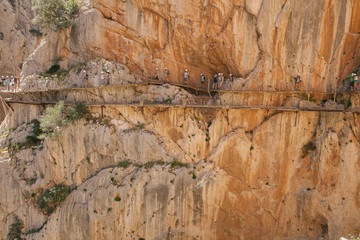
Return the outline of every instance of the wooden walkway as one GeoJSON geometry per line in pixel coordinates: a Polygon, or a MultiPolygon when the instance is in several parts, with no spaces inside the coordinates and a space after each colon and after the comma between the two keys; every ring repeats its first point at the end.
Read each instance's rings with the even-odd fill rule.
{"type": "MultiPolygon", "coordinates": [[[[273,94],[283,96],[290,96],[301,95],[309,101],[312,96],[317,95],[332,99],[335,103],[337,95],[348,95],[358,93],[356,92],[319,92],[297,91],[267,91],[257,90],[253,91],[245,90],[212,90],[199,88],[182,84],[173,84],[171,85],[179,87],[197,95],[193,98],[198,101],[191,103],[175,104],[169,103],[143,102],[123,103],[101,102],[84,102],[88,106],[97,106],[101,107],[114,106],[143,107],[172,108],[198,108],[221,109],[261,109],[288,112],[310,111],[313,112],[349,112],[356,113],[360,112],[360,107],[341,109],[318,107],[296,107],[274,106],[269,106],[261,103],[256,105],[248,104],[242,104],[224,103],[211,101],[215,95],[233,94],[233,96],[237,94],[258,95],[262,95],[264,100],[265,94],[273,94]],[[209,102],[213,102],[210,105],[209,102]]],[[[38,93],[40,94],[45,92],[50,94],[66,91],[86,91],[98,89],[105,87],[133,87],[154,85],[156,86],[165,84],[159,81],[144,81],[139,83],[134,83],[122,84],[99,87],[80,87],[56,89],[50,89],[46,91],[27,91],[14,93],[14,92],[1,91],[0,96],[3,107],[12,110],[10,104],[43,105],[53,105],[58,102],[53,101],[27,101],[21,100],[22,95],[32,93],[38,93]],[[11,98],[10,95],[15,96],[20,99],[11,98]],[[5,103],[8,106],[4,106],[5,103]]],[[[65,104],[70,105],[76,104],[74,102],[65,102],[65,104]]]]}
{"type": "MultiPolygon", "coordinates": [[[[321,95],[321,94],[325,95],[344,94],[349,94],[356,93],[356,91],[334,91],[328,92],[312,91],[289,89],[291,90],[263,90],[259,89],[255,90],[229,89],[220,89],[216,90],[207,88],[202,88],[190,85],[179,83],[167,83],[160,81],[149,80],[137,83],[126,83],[122,84],[110,85],[109,86],[119,86],[130,87],[147,86],[152,85],[159,86],[166,85],[166,84],[182,88],[186,90],[190,91],[194,93],[204,94],[211,93],[218,93],[222,94],[231,93],[236,93],[259,94],[269,93],[288,94],[295,94],[293,93],[302,94],[316,94],[321,95]]],[[[102,88],[107,86],[101,86],[97,87],[92,86],[88,87],[76,87],[56,89],[40,90],[31,91],[11,92],[10,93],[22,94],[31,93],[43,92],[60,91],[81,90],[86,89],[92,90],[90,89],[95,89],[102,88]]],[[[4,93],[8,93],[10,91],[2,90],[1,89],[0,94],[4,93]]]]}
{"type": "MultiPolygon", "coordinates": [[[[356,108],[340,109],[334,109],[319,107],[285,107],[263,106],[255,106],[235,105],[197,104],[180,104],[150,103],[146,102],[130,103],[107,103],[91,102],[83,103],[90,107],[141,107],[164,108],[190,108],[199,109],[203,108],[214,109],[237,109],[260,110],[271,110],[285,112],[301,112],[305,111],[310,112],[339,112],[346,113],[344,112],[355,113],[360,113],[360,107],[356,108]]],[[[59,102],[45,101],[40,102],[36,101],[24,101],[9,99],[2,99],[7,104],[13,104],[36,105],[54,105],[59,102]]],[[[64,104],[69,106],[77,104],[74,102],[69,102],[65,101],[64,104]]]]}

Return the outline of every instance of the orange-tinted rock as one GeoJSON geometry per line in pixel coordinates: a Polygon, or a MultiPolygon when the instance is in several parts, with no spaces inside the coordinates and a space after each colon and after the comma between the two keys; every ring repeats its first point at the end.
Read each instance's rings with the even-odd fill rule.
{"type": "MultiPolygon", "coordinates": [[[[55,55],[62,56],[65,65],[100,57],[126,65],[133,72],[151,77],[155,75],[155,67],[160,68],[160,77],[163,77],[163,68],[168,67],[171,74],[169,79],[173,82],[181,82],[185,67],[190,71],[190,83],[200,85],[200,73],[204,73],[208,79],[215,73],[222,72],[226,75],[232,73],[239,77],[245,78],[250,89],[292,89],[294,84],[293,77],[299,72],[303,79],[302,90],[330,91],[341,87],[342,81],[356,68],[360,58],[360,40],[358,19],[359,3],[355,1],[319,0],[321,1],[289,0],[284,3],[277,0],[259,1],[232,1],[228,0],[203,2],[197,1],[166,2],[158,0],[150,1],[125,1],[97,0],[92,2],[92,8],[83,11],[69,35],[64,34],[70,41],[63,41],[63,47],[54,49],[53,43],[43,46],[47,51],[55,51],[55,55]]],[[[32,73],[37,68],[29,67],[25,75],[32,73]]],[[[47,66],[52,59],[46,59],[47,66]]]]}

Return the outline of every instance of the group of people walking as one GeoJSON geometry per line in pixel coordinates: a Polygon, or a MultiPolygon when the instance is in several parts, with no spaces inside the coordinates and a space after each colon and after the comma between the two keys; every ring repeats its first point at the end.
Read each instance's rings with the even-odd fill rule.
{"type": "MultiPolygon", "coordinates": [[[[232,90],[233,88],[234,76],[230,73],[227,78],[225,78],[223,73],[219,73],[214,75],[212,79],[208,79],[208,86],[205,86],[206,79],[205,74],[201,73],[199,78],[201,85],[204,89],[208,88],[212,90],[220,90],[218,89],[232,90]]],[[[20,78],[12,76],[1,76],[0,86],[4,86],[7,91],[17,91],[20,85],[20,78]]],[[[352,73],[350,76],[350,91],[359,91],[359,75],[356,73],[352,73]]],[[[168,82],[170,74],[170,72],[166,66],[163,73],[161,80],[160,75],[159,68],[155,68],[155,78],[157,81],[162,80],[165,82],[168,82]]],[[[100,73],[101,86],[110,85],[110,70],[105,70],[100,73]]],[[[82,83],[85,88],[88,84],[89,75],[87,74],[86,70],[82,70],[82,83]]],[[[300,89],[302,80],[299,72],[295,78],[294,76],[295,84],[295,89],[298,90],[300,89]]],[[[183,74],[183,81],[185,85],[187,85],[191,76],[189,72],[186,68],[183,74]]],[[[46,87],[48,88],[50,80],[47,76],[46,79],[46,87]]],[[[57,79],[57,76],[55,75],[50,77],[57,79]]]]}
{"type": "MultiPolygon", "coordinates": [[[[215,74],[213,78],[208,80],[209,84],[209,88],[213,90],[217,90],[223,87],[228,90],[228,89],[232,90],[232,86],[233,84],[234,78],[232,74],[229,74],[228,78],[226,80],[223,73],[217,73],[219,74],[215,74]]],[[[186,69],[185,68],[184,75],[184,84],[188,85],[188,82],[190,75],[188,70],[186,69]]],[[[204,74],[202,72],[200,75],[200,79],[202,88],[205,88],[205,84],[206,78],[204,74]]]]}
{"type": "MultiPolygon", "coordinates": [[[[162,81],[166,82],[168,81],[168,78],[170,74],[170,72],[167,67],[165,67],[163,77],[164,75],[164,78],[160,80],[164,80],[162,81]]],[[[155,71],[155,78],[158,82],[160,79],[160,77],[159,68],[156,68],[155,71]]]]}
{"type": "Polygon", "coordinates": [[[1,80],[0,85],[5,87],[7,91],[16,91],[20,84],[20,78],[18,77],[10,76],[1,76],[1,80]]]}
{"type": "MultiPolygon", "coordinates": [[[[232,89],[234,78],[232,74],[229,74],[228,78],[225,79],[224,74],[222,73],[218,73],[217,75],[216,73],[212,79],[208,79],[208,87],[213,90],[217,90],[221,88],[230,89],[232,89]]],[[[168,78],[170,74],[170,71],[165,67],[163,75],[162,74],[163,78],[161,78],[159,70],[159,68],[155,68],[155,78],[157,81],[162,80],[166,82],[168,81],[168,78]]],[[[187,86],[190,79],[190,75],[189,71],[185,68],[183,75],[183,83],[187,86]]],[[[206,89],[207,88],[205,85],[206,79],[205,74],[201,73],[199,78],[202,88],[206,89]]]]}
{"type": "Polygon", "coordinates": [[[212,87],[210,87],[214,90],[217,90],[222,88],[223,86],[227,91],[228,89],[232,90],[234,78],[232,74],[229,74],[228,78],[226,80],[223,73],[217,73],[219,74],[215,74],[212,81],[212,87]]]}
{"type": "MultiPolygon", "coordinates": [[[[110,71],[108,70],[104,71],[103,70],[100,74],[100,85],[102,86],[106,85],[106,86],[110,85],[110,71]]],[[[88,86],[88,82],[89,76],[86,71],[87,70],[83,70],[82,75],[82,84],[85,88],[86,87],[88,86]]]]}

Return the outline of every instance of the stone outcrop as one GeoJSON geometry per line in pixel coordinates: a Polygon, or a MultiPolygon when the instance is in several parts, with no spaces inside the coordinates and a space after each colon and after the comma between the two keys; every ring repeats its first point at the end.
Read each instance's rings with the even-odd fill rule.
{"type": "Polygon", "coordinates": [[[62,59],[61,65],[66,68],[74,63],[100,57],[126,66],[133,72],[150,77],[155,75],[155,68],[160,67],[161,75],[165,66],[169,68],[172,82],[181,82],[184,69],[189,68],[191,84],[200,84],[200,73],[203,72],[209,78],[216,72],[232,73],[245,80],[250,89],[292,89],[294,76],[298,73],[302,74],[303,81],[302,88],[306,90],[329,91],[334,90],[343,84],[342,80],[358,66],[360,49],[359,2],[354,0],[328,0],[312,1],[308,0],[232,1],[228,0],[218,1],[185,1],[177,2],[129,0],[120,2],[116,1],[94,0],[83,8],[72,29],[50,34],[45,40],[44,44],[29,59],[24,72],[25,76],[36,72],[46,71],[54,58],[62,59]]]}
{"type": "MultiPolygon", "coordinates": [[[[0,180],[2,187],[0,198],[0,240],[5,239],[16,214],[25,223],[23,238],[30,239],[333,239],[360,232],[360,154],[360,125],[358,114],[333,112],[282,112],[263,109],[244,110],[227,108],[188,108],[185,103],[196,98],[183,89],[169,85],[157,86],[137,85],[144,77],[153,77],[157,66],[161,70],[168,66],[171,82],[181,82],[184,69],[190,69],[190,84],[198,85],[201,71],[209,79],[215,72],[234,73],[237,78],[233,85],[237,89],[281,90],[293,88],[292,79],[299,71],[303,79],[302,88],[306,90],[330,91],[344,87],[343,79],[356,68],[360,59],[360,2],[355,0],[191,0],[175,1],[153,0],[102,0],[82,1],[81,10],[72,27],[59,32],[49,32],[42,38],[29,21],[32,16],[29,1],[4,1],[0,3],[0,69],[5,73],[18,73],[23,62],[21,93],[9,93],[15,100],[34,101],[82,101],[104,103],[127,103],[149,101],[156,103],[175,102],[177,107],[131,106],[90,106],[91,118],[77,120],[58,130],[60,136],[54,139],[47,136],[39,145],[28,146],[23,143],[31,139],[35,124],[47,106],[13,103],[0,127],[0,180]],[[44,190],[62,183],[70,187],[71,193],[49,214],[41,210],[36,200],[44,190]],[[51,76],[49,83],[42,74],[57,63],[66,73],[63,78],[51,76]],[[99,72],[110,69],[112,86],[104,86],[99,72]],[[81,72],[88,70],[90,89],[72,89],[83,85],[81,72]]],[[[337,109],[360,106],[358,94],[337,96],[337,104],[332,101],[311,103],[295,98],[279,97],[269,94],[260,99],[259,93],[246,96],[226,93],[211,101],[227,104],[261,103],[288,106],[306,106],[330,105],[337,109]]]]}
{"type": "MultiPolygon", "coordinates": [[[[79,239],[83,238],[96,239],[194,239],[291,239],[295,238],[318,239],[335,239],[349,233],[356,234],[359,230],[359,158],[359,122],[357,117],[350,114],[301,112],[297,113],[281,113],[263,110],[199,110],[177,108],[161,109],[149,107],[139,108],[114,106],[103,109],[104,119],[101,121],[101,107],[91,107],[94,120],[80,120],[61,130],[61,135],[57,140],[47,139],[38,147],[20,150],[11,158],[4,152],[1,161],[1,181],[4,185],[0,211],[2,239],[6,234],[15,214],[25,221],[26,231],[37,229],[38,233],[29,233],[26,239],[79,239]],[[63,182],[71,187],[72,191],[50,216],[45,216],[34,202],[40,190],[63,182]],[[189,167],[170,167],[174,160],[189,164],[189,167]],[[128,168],[119,167],[119,162],[127,160],[131,163],[128,168]]],[[[34,106],[31,118],[26,112],[30,110],[22,105],[12,104],[16,111],[4,121],[3,126],[15,119],[21,124],[9,134],[3,134],[2,148],[6,147],[10,138],[12,143],[21,142],[31,131],[31,125],[21,123],[38,117],[43,108],[34,106]]]]}
{"type": "Polygon", "coordinates": [[[31,19],[35,16],[34,15],[31,9],[31,1],[29,0],[13,1],[4,0],[0,2],[0,75],[13,75],[19,76],[24,62],[35,49],[42,34],[38,26],[31,23],[31,19]]]}

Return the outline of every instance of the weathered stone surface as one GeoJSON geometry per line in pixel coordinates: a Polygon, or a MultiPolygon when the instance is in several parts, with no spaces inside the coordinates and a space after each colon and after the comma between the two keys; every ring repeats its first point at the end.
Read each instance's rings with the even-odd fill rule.
{"type": "MultiPolygon", "coordinates": [[[[61,135],[57,140],[47,139],[39,146],[9,154],[8,143],[23,142],[31,131],[30,120],[39,117],[45,106],[28,106],[13,104],[14,112],[6,117],[1,126],[0,156],[0,180],[2,187],[0,198],[0,239],[5,239],[15,214],[25,221],[25,232],[36,229],[40,232],[26,235],[27,239],[289,239],[337,239],[350,233],[354,235],[360,231],[359,193],[360,169],[359,143],[360,123],[356,114],[303,112],[285,113],[262,110],[207,109],[130,107],[90,107],[94,120],[80,120],[61,130],[61,135]],[[50,216],[45,216],[34,202],[41,190],[60,183],[71,185],[72,192],[50,216]],[[170,164],[174,159],[191,166],[172,169],[170,164]],[[126,170],[117,165],[127,159],[131,164],[126,170]]],[[[237,77],[233,88],[279,90],[292,88],[292,78],[298,71],[303,76],[303,89],[324,91],[336,89],[359,62],[359,20],[360,2],[353,0],[252,0],[223,1],[95,0],[86,3],[72,28],[59,32],[50,32],[34,52],[36,41],[19,32],[30,25],[25,24],[16,29],[1,21],[0,28],[5,40],[0,40],[0,63],[5,71],[15,71],[19,63],[32,52],[24,65],[22,90],[46,90],[46,82],[36,74],[47,71],[56,59],[64,70],[78,63],[83,63],[90,76],[89,86],[102,86],[99,71],[111,68],[113,85],[139,81],[137,75],[154,76],[154,69],[169,67],[171,82],[180,82],[184,68],[190,69],[192,84],[199,83],[198,77],[202,71],[209,78],[215,72],[234,73],[237,77]],[[26,47],[19,48],[26,39],[31,39],[26,47]]],[[[160,87],[138,87],[115,91],[119,88],[101,87],[86,91],[91,97],[75,93],[62,97],[72,101],[78,99],[102,101],[125,98],[118,102],[147,101],[161,102],[167,100],[179,103],[192,96],[178,88],[167,85],[160,87]]],[[[77,68],[72,70],[64,81],[52,81],[49,87],[55,89],[81,86],[81,75],[77,68]]],[[[16,12],[2,10],[11,7],[8,1],[1,1],[0,19],[6,18],[12,24],[16,22],[16,12]]],[[[306,101],[295,99],[281,103],[287,106],[305,106],[306,101]]],[[[232,94],[225,94],[218,101],[230,101],[232,94]]],[[[360,103],[356,95],[350,97],[355,107],[360,103]]],[[[256,96],[251,96],[246,101],[259,102],[256,96]]],[[[264,95],[264,104],[273,97],[264,95]]],[[[56,99],[45,92],[43,98],[56,99]]],[[[328,102],[336,108],[345,107],[328,102]]],[[[21,94],[24,99],[32,95],[21,94]]]]}
{"type": "MultiPolygon", "coordinates": [[[[5,157],[1,159],[1,180],[4,184],[0,212],[2,239],[6,236],[13,214],[19,215],[25,222],[26,230],[39,228],[47,218],[47,223],[39,233],[27,235],[27,239],[63,239],[67,238],[114,239],[131,239],[135,238],[160,239],[170,236],[174,239],[275,239],[303,238],[312,239],[326,238],[333,239],[358,231],[359,206],[359,158],[357,137],[360,131],[358,119],[346,114],[336,113],[278,113],[259,110],[197,110],[118,107],[106,107],[103,112],[110,121],[80,121],[63,129],[59,140],[46,139],[41,147],[19,151],[12,160],[5,157]],[[44,216],[37,208],[31,194],[58,183],[63,182],[73,187],[72,192],[50,217],[44,216]],[[169,165],[156,164],[143,167],[136,165],[160,160],[169,163],[175,159],[192,164],[190,168],[171,169],[169,165]],[[126,159],[132,162],[128,169],[118,168],[116,164],[126,159]],[[310,141],[317,149],[305,147],[310,141]],[[116,196],[120,197],[121,201],[115,201],[116,196]],[[28,181],[35,177],[35,182],[28,181]]],[[[100,116],[101,108],[92,107],[93,116],[100,116]]],[[[12,117],[21,119],[21,106],[17,105],[18,111],[12,117]]],[[[23,126],[7,137],[22,139],[17,135],[23,126]]],[[[8,140],[4,139],[2,145],[6,144],[8,140]]]]}
{"type": "Polygon", "coordinates": [[[170,78],[172,82],[181,82],[184,69],[190,70],[190,83],[200,85],[200,72],[209,78],[218,72],[230,73],[247,80],[250,89],[293,89],[293,76],[299,73],[303,76],[302,88],[307,90],[330,91],[340,87],[343,81],[357,66],[360,59],[359,49],[359,5],[357,1],[345,0],[340,1],[330,0],[313,1],[307,0],[271,1],[184,1],[180,2],[146,1],[127,1],[119,2],[106,0],[96,0],[84,7],[73,28],[62,32],[49,34],[44,43],[27,61],[23,76],[47,70],[53,59],[62,58],[61,64],[65,69],[72,64],[100,57],[127,66],[131,72],[151,77],[155,76],[155,68],[159,67],[162,78],[164,67],[168,67],[171,73],[170,78]]]}
{"type": "Polygon", "coordinates": [[[38,43],[38,39],[40,32],[37,27],[30,22],[33,17],[33,13],[31,9],[31,0],[22,0],[20,1],[1,1],[0,4],[0,75],[13,75],[19,76],[24,62],[27,58],[35,49],[38,43]]]}

